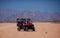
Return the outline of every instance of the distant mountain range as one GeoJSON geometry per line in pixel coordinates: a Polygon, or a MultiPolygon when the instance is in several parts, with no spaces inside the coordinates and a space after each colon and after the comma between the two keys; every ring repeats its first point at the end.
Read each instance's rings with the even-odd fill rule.
{"type": "Polygon", "coordinates": [[[8,9],[3,9],[5,10],[1,9],[0,10],[0,22],[16,22],[17,17],[23,18],[27,18],[27,17],[32,19],[33,22],[60,22],[60,12],[56,12],[52,13],[46,12],[35,11],[33,12],[28,10],[20,11],[8,9]]]}

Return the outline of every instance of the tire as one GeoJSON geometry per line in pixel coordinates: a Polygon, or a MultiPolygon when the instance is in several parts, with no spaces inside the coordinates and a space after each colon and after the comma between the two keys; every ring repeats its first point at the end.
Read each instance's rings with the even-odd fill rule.
{"type": "Polygon", "coordinates": [[[25,30],[23,31],[26,31],[25,27],[26,29],[25,25],[23,29],[25,30]]]}
{"type": "Polygon", "coordinates": [[[28,31],[28,27],[26,27],[26,31],[28,31]]]}
{"type": "Polygon", "coordinates": [[[32,30],[35,31],[35,30],[34,26],[32,30]]]}
{"type": "Polygon", "coordinates": [[[24,31],[28,31],[28,27],[24,27],[24,31]]]}
{"type": "Polygon", "coordinates": [[[25,27],[24,26],[24,31],[26,31],[25,27]]]}
{"type": "Polygon", "coordinates": [[[22,29],[18,28],[16,29],[19,31],[22,29]]]}

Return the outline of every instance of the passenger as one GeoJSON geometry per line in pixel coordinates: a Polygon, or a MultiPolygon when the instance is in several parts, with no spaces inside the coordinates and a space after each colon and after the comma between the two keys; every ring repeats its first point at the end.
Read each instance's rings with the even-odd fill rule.
{"type": "Polygon", "coordinates": [[[18,17],[17,19],[17,23],[19,24],[20,23],[20,19],[18,17]]]}

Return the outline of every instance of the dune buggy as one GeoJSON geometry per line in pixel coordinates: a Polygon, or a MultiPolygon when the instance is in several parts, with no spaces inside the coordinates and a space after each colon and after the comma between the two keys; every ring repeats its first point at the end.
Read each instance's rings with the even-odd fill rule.
{"type": "Polygon", "coordinates": [[[28,31],[30,29],[33,31],[35,31],[34,23],[33,25],[31,19],[27,18],[20,18],[22,19],[17,19],[17,26],[18,26],[17,30],[20,31],[22,28],[24,31],[28,31]]]}

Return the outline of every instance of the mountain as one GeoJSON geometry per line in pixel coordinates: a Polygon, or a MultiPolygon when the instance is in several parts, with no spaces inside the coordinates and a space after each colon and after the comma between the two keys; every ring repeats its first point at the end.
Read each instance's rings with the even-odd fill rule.
{"type": "Polygon", "coordinates": [[[1,9],[0,10],[0,22],[16,22],[17,17],[23,18],[27,18],[27,17],[32,19],[33,22],[44,22],[53,21],[54,22],[59,21],[60,23],[60,12],[56,12],[52,13],[46,12],[35,11],[33,12],[28,10],[20,11],[9,9],[3,9],[5,10],[1,9]]]}

